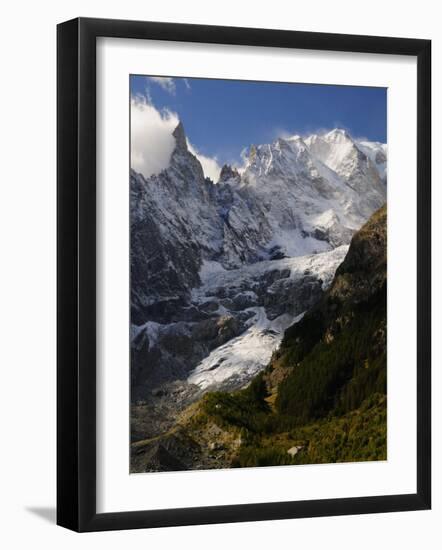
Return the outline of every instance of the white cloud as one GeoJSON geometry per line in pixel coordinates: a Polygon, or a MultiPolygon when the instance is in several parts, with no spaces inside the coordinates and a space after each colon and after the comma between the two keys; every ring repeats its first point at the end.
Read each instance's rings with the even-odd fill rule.
{"type": "Polygon", "coordinates": [[[281,127],[277,127],[272,130],[271,135],[271,140],[274,141],[278,139],[279,138],[283,139],[287,139],[291,137],[296,133],[288,131],[286,128],[281,127]]]}
{"type": "Polygon", "coordinates": [[[209,178],[216,183],[218,181],[221,170],[221,167],[218,163],[216,157],[209,157],[205,156],[198,152],[192,144],[188,140],[187,142],[189,151],[197,157],[201,164],[204,172],[204,175],[209,178]]]}
{"type": "MultiPolygon", "coordinates": [[[[131,167],[148,179],[152,174],[157,174],[169,166],[171,157],[175,147],[175,139],[172,134],[179,122],[178,114],[168,110],[159,111],[143,97],[134,97],[131,101],[131,167]]],[[[200,154],[194,146],[188,140],[188,148],[198,159],[201,163],[205,176],[217,182],[221,169],[216,158],[211,158],[200,154]]]]}
{"type": "Polygon", "coordinates": [[[151,80],[159,85],[166,91],[173,95],[175,95],[176,89],[176,85],[174,79],[170,77],[147,77],[151,80]]]}
{"type": "Polygon", "coordinates": [[[250,148],[249,147],[245,147],[241,150],[240,154],[241,162],[239,163],[235,163],[235,169],[241,174],[244,172],[248,163],[249,158],[250,148]]]}
{"type": "Polygon", "coordinates": [[[146,178],[158,173],[169,166],[171,156],[175,146],[175,140],[172,133],[179,121],[178,117],[175,113],[166,110],[161,113],[151,104],[140,98],[133,98],[131,101],[131,167],[136,171],[144,175],[146,178]]]}
{"type": "Polygon", "coordinates": [[[184,78],[183,81],[185,85],[187,90],[191,90],[191,86],[188,79],[186,78],[184,78]]]}

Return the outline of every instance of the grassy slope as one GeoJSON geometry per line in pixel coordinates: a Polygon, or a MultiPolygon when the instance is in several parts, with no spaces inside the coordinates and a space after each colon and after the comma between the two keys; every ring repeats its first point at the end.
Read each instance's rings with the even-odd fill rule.
{"type": "Polygon", "coordinates": [[[240,438],[241,444],[232,463],[233,467],[371,460],[386,459],[386,207],[378,211],[354,237],[346,258],[338,270],[331,287],[319,304],[308,313],[301,322],[288,329],[282,344],[266,371],[257,376],[247,389],[232,394],[216,392],[205,396],[187,426],[189,432],[203,433],[205,426],[216,425],[240,438]],[[297,455],[292,456],[286,452],[292,447],[298,447],[297,455]]]}

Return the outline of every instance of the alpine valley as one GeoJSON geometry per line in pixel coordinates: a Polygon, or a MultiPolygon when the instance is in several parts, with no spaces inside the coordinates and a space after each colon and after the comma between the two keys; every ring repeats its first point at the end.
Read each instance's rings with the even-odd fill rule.
{"type": "Polygon", "coordinates": [[[139,472],[386,459],[386,194],[387,152],[385,144],[356,140],[341,128],[308,137],[293,136],[270,143],[250,147],[245,165],[239,171],[225,164],[216,183],[206,178],[199,160],[190,150],[182,123],[174,131],[175,145],[168,168],[147,178],[131,169],[130,178],[131,242],[131,472],[139,472]]]}

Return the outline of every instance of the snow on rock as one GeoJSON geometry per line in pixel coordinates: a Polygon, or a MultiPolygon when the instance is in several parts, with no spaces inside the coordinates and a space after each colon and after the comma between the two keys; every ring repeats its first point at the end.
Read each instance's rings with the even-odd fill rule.
{"type": "Polygon", "coordinates": [[[194,300],[198,301],[217,294],[221,288],[231,294],[247,287],[249,291],[256,286],[256,282],[262,281],[265,275],[275,271],[279,272],[288,271],[287,279],[301,279],[307,274],[314,275],[323,281],[323,289],[325,290],[332,280],[337,267],[343,261],[348,249],[348,245],[343,245],[326,253],[295,257],[284,258],[279,260],[269,260],[247,265],[237,269],[225,270],[216,262],[205,262],[200,272],[200,276],[202,283],[200,287],[193,289],[192,294],[194,300]],[[209,264],[210,268],[206,269],[209,264]]]}
{"type": "Polygon", "coordinates": [[[167,380],[188,379],[202,387],[208,387],[214,379],[233,386],[235,379],[244,383],[265,364],[279,342],[286,325],[315,303],[342,260],[353,234],[386,199],[386,145],[364,141],[355,141],[346,131],[337,129],[325,134],[276,140],[272,143],[251,146],[245,166],[240,172],[228,166],[224,166],[216,183],[205,177],[201,164],[188,145],[182,123],[173,132],[175,147],[167,168],[147,179],[132,169],[130,175],[131,207],[131,320],[133,325],[132,350],[133,396],[140,397],[154,384],[167,380]]]}
{"type": "MultiPolygon", "coordinates": [[[[254,375],[267,365],[273,352],[279,345],[285,330],[291,325],[302,318],[305,301],[293,304],[292,313],[283,313],[274,318],[269,319],[265,306],[248,307],[243,310],[252,314],[246,323],[247,328],[245,332],[212,351],[206,358],[202,360],[190,374],[187,381],[198,386],[203,390],[211,388],[235,389],[248,383],[254,375]]],[[[252,290],[243,289],[255,289],[270,274],[276,272],[285,273],[284,281],[285,285],[302,285],[307,275],[321,281],[322,289],[326,289],[332,281],[335,270],[345,257],[349,246],[342,246],[329,252],[308,256],[261,262],[230,271],[213,268],[209,270],[203,268],[201,277],[203,285],[193,291],[193,299],[197,302],[202,302],[217,295],[221,289],[228,289],[228,294],[233,297],[249,295],[253,302],[259,303],[259,296],[252,290]]],[[[281,281],[276,278],[274,283],[266,287],[265,292],[267,296],[278,290],[275,284],[281,281]]],[[[288,301],[288,293],[284,292],[282,299],[288,301]]]]}
{"type": "Polygon", "coordinates": [[[155,322],[149,321],[141,326],[131,325],[131,342],[135,343],[141,334],[142,334],[144,338],[147,338],[149,343],[149,347],[154,347],[158,339],[160,332],[161,334],[162,325],[155,322]]]}
{"type": "Polygon", "coordinates": [[[272,321],[267,318],[264,307],[251,308],[254,314],[249,327],[244,333],[216,349],[195,368],[188,378],[188,382],[199,386],[202,391],[210,388],[225,389],[234,389],[244,386],[263,368],[267,365],[273,352],[280,343],[285,329],[302,318],[303,313],[293,319],[290,315],[284,314],[272,321]]]}
{"type": "Polygon", "coordinates": [[[386,183],[387,179],[387,145],[379,142],[361,141],[357,142],[357,147],[367,155],[376,167],[382,180],[386,183]]]}
{"type": "Polygon", "coordinates": [[[341,169],[342,165],[346,159],[352,152],[354,145],[352,140],[345,130],[335,129],[324,135],[313,135],[306,139],[310,150],[318,159],[331,169],[338,173],[341,169]]]}

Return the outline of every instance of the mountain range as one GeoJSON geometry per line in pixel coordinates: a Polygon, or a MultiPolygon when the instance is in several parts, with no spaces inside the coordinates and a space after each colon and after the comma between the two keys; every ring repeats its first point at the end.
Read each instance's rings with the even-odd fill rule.
{"type": "MultiPolygon", "coordinates": [[[[293,136],[267,144],[250,146],[245,165],[239,170],[225,164],[216,183],[205,177],[200,161],[189,149],[183,125],[179,123],[174,131],[175,145],[168,168],[147,178],[131,169],[130,176],[131,250],[131,400],[134,406],[147,407],[153,419],[150,426],[138,420],[132,434],[134,440],[161,432],[169,426],[170,402],[174,402],[173,411],[213,389],[236,390],[245,386],[268,364],[272,354],[280,345],[286,329],[296,322],[321,299],[332,281],[336,270],[345,258],[352,236],[386,200],[387,151],[385,144],[356,140],[341,128],[307,137],[293,136]]],[[[142,415],[142,408],[138,408],[135,416],[142,415]]]]}

